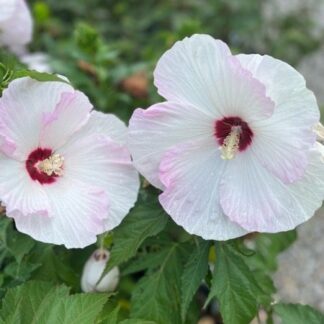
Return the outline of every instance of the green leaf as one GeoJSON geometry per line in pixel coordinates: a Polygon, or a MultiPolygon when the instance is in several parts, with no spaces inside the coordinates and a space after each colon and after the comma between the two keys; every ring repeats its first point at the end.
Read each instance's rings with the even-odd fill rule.
{"type": "Polygon", "coordinates": [[[273,234],[263,233],[258,235],[255,241],[256,246],[255,249],[256,253],[250,258],[249,263],[255,268],[262,270],[273,272],[277,270],[277,257],[280,253],[286,249],[296,240],[297,236],[297,232],[295,230],[291,231],[273,234]]]}
{"type": "Polygon", "coordinates": [[[243,258],[240,254],[236,252],[230,244],[222,243],[217,243],[216,250],[216,261],[212,281],[211,290],[207,302],[216,297],[220,304],[220,311],[225,324],[239,324],[248,323],[253,319],[257,312],[257,295],[260,294],[260,289],[256,283],[253,274],[245,263],[243,258]]]}
{"type": "Polygon", "coordinates": [[[29,77],[38,81],[43,81],[41,82],[50,81],[54,81],[63,82],[69,84],[69,82],[55,74],[46,73],[44,72],[40,72],[33,70],[18,70],[13,73],[12,80],[15,79],[25,77],[29,77]]]}
{"type": "Polygon", "coordinates": [[[69,288],[62,286],[54,286],[46,282],[31,281],[15,288],[9,289],[4,298],[0,314],[0,323],[10,324],[39,323],[54,324],[58,323],[63,324],[84,324],[93,323],[101,310],[108,297],[103,294],[83,294],[69,295],[69,288]]]}
{"type": "Polygon", "coordinates": [[[124,320],[118,323],[121,324],[157,324],[157,323],[153,321],[149,321],[141,319],[128,319],[124,320]]]}
{"type": "Polygon", "coordinates": [[[282,303],[274,305],[274,312],[279,315],[282,321],[282,324],[320,324],[324,323],[324,315],[318,311],[307,305],[295,304],[280,304],[282,303]]]}
{"type": "Polygon", "coordinates": [[[138,249],[147,237],[156,235],[163,230],[167,223],[168,217],[158,203],[156,198],[152,196],[152,200],[147,202],[138,202],[137,204],[121,224],[114,232],[114,244],[111,253],[110,259],[104,273],[107,272],[115,266],[120,264],[128,260],[135,255],[138,249]]]}
{"type": "Polygon", "coordinates": [[[120,306],[118,305],[112,310],[108,312],[110,313],[105,312],[104,316],[101,314],[100,318],[99,323],[104,324],[117,324],[118,322],[118,315],[120,310],[120,306]]]}
{"type": "Polygon", "coordinates": [[[182,256],[184,252],[183,248],[180,243],[175,243],[168,247],[168,251],[163,258],[159,267],[156,271],[148,274],[140,280],[133,291],[132,297],[131,318],[141,318],[154,321],[159,324],[171,323],[174,324],[182,323],[180,314],[181,310],[180,303],[180,284],[182,268],[182,256]]]}
{"type": "Polygon", "coordinates": [[[19,232],[13,228],[13,221],[7,218],[2,218],[0,228],[1,226],[0,235],[0,250],[5,250],[7,255],[8,253],[16,259],[17,263],[21,263],[24,256],[28,254],[35,245],[35,241],[28,236],[19,232]]]}
{"type": "Polygon", "coordinates": [[[182,296],[181,311],[182,319],[184,320],[187,311],[190,303],[193,297],[207,273],[208,269],[208,256],[209,252],[210,242],[201,240],[199,242],[189,256],[189,258],[185,266],[184,271],[181,278],[181,290],[182,296]]]}

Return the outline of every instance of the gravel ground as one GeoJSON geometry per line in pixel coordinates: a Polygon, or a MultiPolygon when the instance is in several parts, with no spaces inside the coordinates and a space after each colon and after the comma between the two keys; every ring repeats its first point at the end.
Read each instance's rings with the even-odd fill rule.
{"type": "Polygon", "coordinates": [[[299,237],[295,243],[287,250],[280,255],[279,260],[279,269],[275,275],[275,283],[278,289],[278,298],[290,302],[297,302],[311,305],[319,309],[324,312],[324,255],[323,251],[324,243],[324,207],[317,212],[317,213],[310,221],[300,226],[298,230],[299,237]]]}

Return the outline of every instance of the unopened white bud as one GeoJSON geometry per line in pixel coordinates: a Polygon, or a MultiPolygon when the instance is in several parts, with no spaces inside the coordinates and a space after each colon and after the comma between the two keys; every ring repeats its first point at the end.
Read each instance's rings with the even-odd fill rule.
{"type": "Polygon", "coordinates": [[[81,285],[82,291],[87,292],[111,292],[115,290],[118,284],[120,275],[118,267],[112,268],[102,279],[98,284],[98,282],[103,272],[110,257],[109,251],[104,249],[96,249],[86,263],[84,267],[81,279],[81,285]]]}

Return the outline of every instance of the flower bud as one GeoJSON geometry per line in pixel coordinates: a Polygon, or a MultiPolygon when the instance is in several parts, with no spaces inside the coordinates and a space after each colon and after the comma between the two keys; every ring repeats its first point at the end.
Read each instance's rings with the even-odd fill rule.
{"type": "Polygon", "coordinates": [[[103,272],[110,257],[109,251],[104,249],[96,249],[86,263],[84,267],[81,279],[81,285],[82,291],[87,292],[111,292],[115,290],[118,284],[119,280],[119,270],[117,266],[113,268],[103,277],[99,283],[98,282],[103,272]]]}

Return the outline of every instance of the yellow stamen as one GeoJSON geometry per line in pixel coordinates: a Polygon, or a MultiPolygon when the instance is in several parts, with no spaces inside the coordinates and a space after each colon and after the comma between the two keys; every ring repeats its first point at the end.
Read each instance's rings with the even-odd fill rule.
{"type": "Polygon", "coordinates": [[[230,160],[234,158],[239,148],[239,144],[240,138],[241,128],[236,126],[233,126],[231,130],[230,134],[225,138],[223,144],[220,149],[221,151],[221,158],[226,160],[230,160]]]}
{"type": "Polygon", "coordinates": [[[40,162],[37,167],[40,171],[45,173],[49,176],[53,175],[54,174],[58,176],[61,176],[63,173],[63,167],[64,159],[61,155],[57,154],[53,154],[48,158],[40,162]]]}

